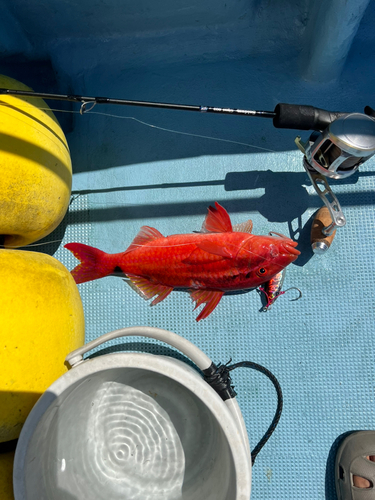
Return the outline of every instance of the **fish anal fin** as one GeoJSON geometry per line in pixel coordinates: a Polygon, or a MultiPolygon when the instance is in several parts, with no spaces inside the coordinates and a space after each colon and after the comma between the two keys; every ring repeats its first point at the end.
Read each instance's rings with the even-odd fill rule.
{"type": "Polygon", "coordinates": [[[252,233],[253,225],[253,224],[252,220],[248,220],[244,222],[237,224],[233,226],[233,231],[235,232],[239,232],[252,233]]]}
{"type": "Polygon", "coordinates": [[[156,296],[156,298],[152,301],[151,305],[153,306],[157,304],[163,300],[172,292],[173,288],[159,283],[153,283],[146,278],[128,274],[128,280],[123,280],[134,290],[143,298],[146,300],[148,300],[156,296]]]}
{"type": "Polygon", "coordinates": [[[192,300],[196,302],[196,306],[195,306],[194,310],[202,304],[204,303],[206,304],[196,319],[197,322],[208,317],[213,311],[216,307],[220,301],[225,292],[221,291],[216,291],[201,289],[199,290],[195,290],[190,293],[192,300]]]}
{"type": "Polygon", "coordinates": [[[206,233],[209,232],[219,233],[226,232],[232,232],[232,226],[229,214],[219,203],[215,202],[215,207],[210,206],[208,209],[208,213],[202,226],[201,231],[206,233]]]}
{"type": "Polygon", "coordinates": [[[144,245],[149,242],[164,237],[157,229],[147,226],[142,226],[140,230],[128,248],[127,247],[126,253],[134,250],[144,245]]]}

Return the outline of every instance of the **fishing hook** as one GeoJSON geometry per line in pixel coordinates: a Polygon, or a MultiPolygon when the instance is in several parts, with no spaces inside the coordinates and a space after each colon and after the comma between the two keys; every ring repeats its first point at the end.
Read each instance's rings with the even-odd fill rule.
{"type": "Polygon", "coordinates": [[[273,305],[277,298],[289,291],[292,290],[296,290],[299,292],[299,296],[293,299],[290,299],[290,301],[296,301],[302,298],[302,292],[299,288],[295,287],[291,287],[283,291],[278,292],[273,299],[270,296],[263,287],[259,287],[259,291],[264,293],[266,297],[267,301],[266,305],[260,309],[260,312],[266,312],[271,309],[272,305],[273,305]]]}
{"type": "Polygon", "coordinates": [[[291,287],[286,290],[282,292],[283,294],[289,291],[290,290],[297,290],[299,292],[299,296],[293,299],[290,299],[290,301],[296,301],[300,299],[301,297],[302,299],[302,292],[299,288],[295,287],[291,287]]]}

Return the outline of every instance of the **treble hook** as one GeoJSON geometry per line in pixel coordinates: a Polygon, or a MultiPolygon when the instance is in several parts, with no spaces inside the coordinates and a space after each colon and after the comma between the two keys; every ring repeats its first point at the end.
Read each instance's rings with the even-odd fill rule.
{"type": "Polygon", "coordinates": [[[297,290],[299,292],[299,296],[293,299],[288,300],[291,301],[296,301],[303,297],[301,296],[303,295],[301,290],[299,288],[295,287],[291,287],[289,288],[283,292],[284,294],[290,290],[297,290]]]}
{"type": "Polygon", "coordinates": [[[260,309],[260,312],[265,312],[269,311],[276,300],[276,299],[290,290],[297,290],[299,293],[298,297],[294,298],[295,299],[290,299],[290,301],[296,301],[302,298],[302,292],[299,288],[295,287],[291,287],[284,291],[280,291],[273,294],[269,294],[262,286],[258,289],[265,294],[267,300],[267,304],[260,309]]]}
{"type": "Polygon", "coordinates": [[[80,114],[83,115],[83,114],[88,112],[92,110],[97,103],[96,101],[88,102],[84,101],[81,106],[80,110],[80,114]],[[90,104],[92,105],[90,107],[86,107],[90,104]]]}

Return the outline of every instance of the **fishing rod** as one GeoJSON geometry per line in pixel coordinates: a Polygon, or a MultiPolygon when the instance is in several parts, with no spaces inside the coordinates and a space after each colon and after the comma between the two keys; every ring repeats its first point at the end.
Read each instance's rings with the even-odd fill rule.
{"type": "Polygon", "coordinates": [[[0,88],[0,94],[7,95],[40,98],[48,100],[58,100],[76,102],[82,103],[81,114],[89,111],[97,104],[119,105],[149,107],[163,109],[169,109],[207,113],[227,114],[237,116],[247,116],[265,118],[269,118],[273,120],[273,125],[277,128],[283,128],[303,130],[321,130],[325,128],[336,119],[347,114],[340,112],[332,112],[311,106],[303,105],[297,105],[281,103],[276,106],[274,111],[249,110],[245,109],[215,107],[211,106],[193,105],[167,103],[131,100],[103,97],[98,97],[64,94],[42,93],[30,91],[19,90],[0,88]]]}
{"type": "Polygon", "coordinates": [[[278,103],[273,111],[251,110],[195,105],[178,104],[120,99],[104,97],[98,97],[63,94],[42,93],[30,91],[0,88],[0,95],[19,96],[49,100],[71,101],[81,103],[80,114],[90,112],[96,104],[136,106],[220,114],[266,118],[272,119],[274,127],[278,128],[313,131],[308,140],[304,143],[299,136],[294,141],[304,155],[303,165],[315,190],[325,205],[318,211],[313,223],[311,236],[312,248],[315,253],[323,253],[330,247],[337,228],[345,226],[346,220],[339,202],[329,186],[327,179],[343,179],[355,173],[359,166],[375,154],[375,110],[369,106],[365,106],[364,113],[333,112],[312,106],[278,103]]]}
{"type": "MultiPolygon", "coordinates": [[[[92,103],[93,105],[102,104],[150,107],[164,109],[170,109],[211,113],[227,114],[271,118],[276,116],[276,112],[236,109],[207,106],[191,105],[154,102],[129,100],[104,97],[98,97],[74,95],[66,95],[46,93],[40,93],[29,91],[6,89],[0,88],[0,94],[16,95],[30,97],[39,97],[45,99],[69,101],[87,104],[92,103]]],[[[86,108],[83,108],[82,113],[86,112],[86,108]]]]}

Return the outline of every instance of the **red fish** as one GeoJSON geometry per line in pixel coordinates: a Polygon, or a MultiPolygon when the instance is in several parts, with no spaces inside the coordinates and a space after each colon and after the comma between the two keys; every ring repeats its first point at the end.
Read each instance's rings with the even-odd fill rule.
{"type": "Polygon", "coordinates": [[[233,227],[227,211],[216,202],[215,207],[209,207],[201,232],[189,234],[178,234],[165,237],[156,229],[144,225],[125,253],[109,254],[95,248],[79,243],[70,243],[64,246],[82,262],[71,272],[77,284],[101,278],[120,270],[127,276],[129,284],[147,300],[155,297],[151,305],[155,305],[165,299],[174,288],[189,290],[191,297],[196,303],[196,308],[202,304],[206,304],[196,319],[198,321],[205,318],[215,309],[225,292],[252,289],[267,281],[296,259],[300,253],[296,248],[297,243],[288,238],[269,236],[258,236],[251,234],[252,222],[248,221],[233,227]]]}

